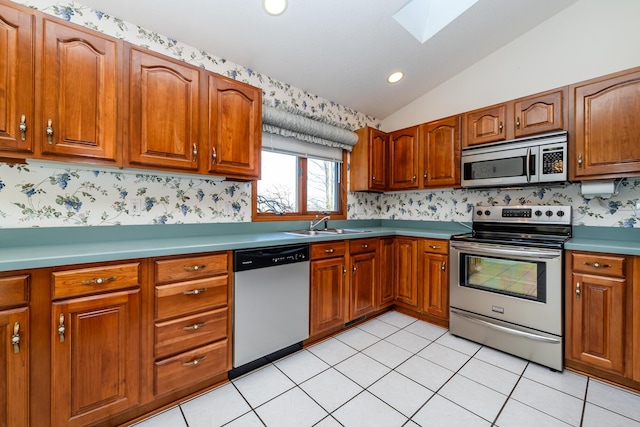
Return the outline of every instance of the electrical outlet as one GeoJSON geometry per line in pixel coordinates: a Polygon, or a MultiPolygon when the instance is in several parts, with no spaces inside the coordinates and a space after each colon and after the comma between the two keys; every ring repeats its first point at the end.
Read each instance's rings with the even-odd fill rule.
{"type": "Polygon", "coordinates": [[[635,211],[635,215],[636,217],[640,217],[640,201],[638,201],[637,203],[636,201],[635,211]]]}
{"type": "Polygon", "coordinates": [[[142,200],[139,198],[133,198],[128,200],[128,207],[129,215],[132,216],[139,216],[141,215],[142,207],[142,200]]]}

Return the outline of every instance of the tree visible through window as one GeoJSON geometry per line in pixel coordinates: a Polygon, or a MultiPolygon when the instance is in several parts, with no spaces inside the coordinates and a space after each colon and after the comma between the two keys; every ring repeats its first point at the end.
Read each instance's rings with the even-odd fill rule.
{"type": "Polygon", "coordinates": [[[254,185],[254,192],[256,199],[256,217],[288,216],[311,216],[321,213],[328,213],[338,217],[343,215],[343,201],[346,196],[344,187],[342,183],[342,166],[340,162],[314,158],[309,158],[269,151],[262,151],[262,179],[254,185]]]}

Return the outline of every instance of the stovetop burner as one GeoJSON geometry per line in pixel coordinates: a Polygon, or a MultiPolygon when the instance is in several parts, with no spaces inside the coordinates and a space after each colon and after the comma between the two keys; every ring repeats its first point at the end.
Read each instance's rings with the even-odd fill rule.
{"type": "Polygon", "coordinates": [[[558,248],[562,248],[565,241],[571,237],[571,206],[548,206],[536,205],[534,206],[476,206],[473,215],[472,233],[452,236],[452,240],[498,244],[516,244],[522,246],[558,248]]]}

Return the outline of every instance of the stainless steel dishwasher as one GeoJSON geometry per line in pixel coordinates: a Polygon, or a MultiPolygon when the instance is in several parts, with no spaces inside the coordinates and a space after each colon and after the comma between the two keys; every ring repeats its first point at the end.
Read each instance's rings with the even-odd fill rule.
{"type": "Polygon", "coordinates": [[[228,377],[233,378],[301,348],[303,340],[309,337],[309,244],[300,244],[234,251],[233,340],[233,368],[228,377]]]}

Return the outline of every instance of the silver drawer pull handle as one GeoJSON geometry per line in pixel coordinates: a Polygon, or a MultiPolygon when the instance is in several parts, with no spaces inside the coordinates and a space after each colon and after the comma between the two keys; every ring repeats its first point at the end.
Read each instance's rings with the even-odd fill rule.
{"type": "Polygon", "coordinates": [[[334,253],[335,251],[335,249],[329,249],[325,250],[325,253],[334,253]]]}
{"type": "Polygon", "coordinates": [[[199,323],[189,326],[188,326],[181,328],[185,331],[194,331],[199,329],[203,327],[208,323],[206,322],[201,322],[203,323],[199,323]]]}
{"type": "Polygon", "coordinates": [[[82,281],[81,284],[84,285],[91,285],[96,284],[98,285],[117,280],[117,276],[110,276],[112,277],[101,278],[97,278],[89,280],[82,281]]]}
{"type": "Polygon", "coordinates": [[[185,266],[184,265],[183,270],[188,271],[196,271],[204,269],[208,266],[206,265],[195,265],[193,266],[185,266]]]}
{"type": "Polygon", "coordinates": [[[59,339],[60,343],[64,343],[65,339],[65,335],[66,329],[64,322],[65,322],[65,317],[63,313],[61,313],[59,317],[59,325],[57,329],[57,333],[59,334],[59,339]]]}
{"type": "Polygon", "coordinates": [[[609,268],[612,266],[608,264],[601,264],[597,262],[593,263],[589,262],[583,262],[584,265],[596,268],[609,268]]]}
{"type": "Polygon", "coordinates": [[[429,247],[432,249],[440,249],[443,247],[436,245],[430,245],[429,247]]]}
{"type": "Polygon", "coordinates": [[[203,357],[194,360],[190,362],[186,362],[182,364],[183,367],[192,366],[196,366],[206,359],[206,356],[201,356],[203,357]]]}
{"type": "Polygon", "coordinates": [[[201,289],[196,289],[185,291],[184,290],[183,295],[197,295],[206,291],[208,289],[206,288],[199,288],[201,289]]]}

